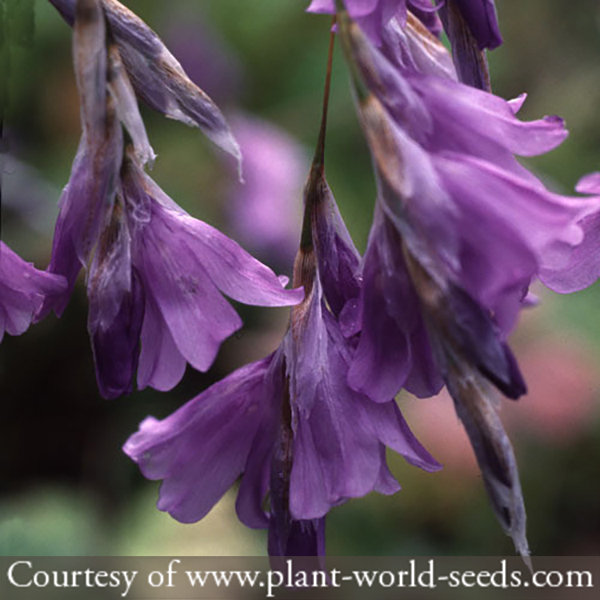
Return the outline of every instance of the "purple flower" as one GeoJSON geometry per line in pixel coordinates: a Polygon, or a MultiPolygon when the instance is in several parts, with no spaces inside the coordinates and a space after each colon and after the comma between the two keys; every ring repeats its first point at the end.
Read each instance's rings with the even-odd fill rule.
{"type": "MultiPolygon", "coordinates": [[[[344,0],[343,4],[352,19],[357,22],[374,43],[379,44],[381,39],[382,31],[395,15],[403,24],[407,17],[407,9],[414,11],[434,33],[439,32],[440,28],[436,14],[437,8],[433,6],[429,0],[344,0]]],[[[312,0],[307,12],[336,14],[336,0],[312,0]]]]}
{"type": "MultiPolygon", "coordinates": [[[[566,261],[562,253],[558,253],[556,265],[547,265],[541,272],[540,277],[543,283],[552,290],[561,293],[570,293],[587,288],[600,278],[600,210],[583,218],[579,223],[583,233],[583,239],[579,245],[566,249],[567,255],[566,261]]],[[[577,186],[578,193],[600,196],[600,173],[596,172],[588,175],[581,179],[577,186]]]]}
{"type": "Polygon", "coordinates": [[[67,286],[63,277],[37,270],[33,265],[23,260],[7,246],[4,242],[0,241],[0,343],[2,340],[5,332],[14,336],[20,335],[26,331],[38,313],[45,299],[61,292],[67,286]]]}
{"type": "Polygon", "coordinates": [[[243,245],[259,257],[271,257],[276,260],[278,265],[292,265],[297,247],[299,226],[301,222],[301,193],[305,178],[307,158],[300,144],[285,132],[269,123],[250,116],[238,115],[232,123],[244,155],[244,184],[233,181],[228,208],[229,219],[232,231],[243,245]]]}
{"type": "Polygon", "coordinates": [[[506,531],[512,535],[519,552],[526,556],[525,514],[514,454],[493,405],[491,384],[514,400],[527,390],[506,340],[514,325],[531,281],[562,262],[583,240],[581,220],[599,210],[598,198],[566,198],[550,192],[515,160],[514,154],[529,156],[546,152],[560,143],[566,135],[561,119],[551,118],[524,124],[514,116],[521,103],[508,103],[492,95],[454,81],[437,52],[431,53],[432,36],[416,31],[402,39],[391,25],[383,40],[394,40],[395,48],[376,49],[353,23],[343,21],[341,27],[356,82],[360,117],[374,161],[378,185],[377,211],[365,258],[361,296],[345,333],[361,335],[348,375],[351,386],[383,403],[402,386],[420,396],[432,395],[446,383],[473,444],[494,509],[506,531]],[[414,46],[421,35],[425,47],[414,46]]]}
{"type": "Polygon", "coordinates": [[[350,241],[321,171],[313,170],[306,194],[305,222],[300,250],[296,259],[294,283],[304,285],[306,296],[303,303],[293,308],[289,329],[275,354],[236,371],[160,422],[148,417],[124,446],[125,452],[137,462],[146,478],[163,480],[158,507],[182,522],[199,521],[243,473],[236,509],[240,520],[252,528],[269,528],[269,553],[273,556],[318,555],[324,552],[324,519],[330,508],[375,490],[388,495],[401,489],[386,467],[385,447],[395,449],[410,463],[432,472],[440,467],[413,436],[393,399],[378,405],[347,385],[347,374],[355,343],[343,337],[336,316],[338,306],[358,293],[359,259],[350,241]],[[269,493],[270,508],[265,512],[264,501],[269,493]]]}
{"type": "Polygon", "coordinates": [[[485,50],[491,50],[502,44],[502,39],[499,28],[494,0],[446,0],[440,8],[440,16],[451,43],[453,55],[459,77],[462,82],[477,88],[491,91],[491,87],[485,50]]]}
{"type": "Polygon", "coordinates": [[[218,231],[183,212],[143,171],[143,165],[154,157],[117,46],[110,46],[106,57],[104,20],[99,2],[79,3],[75,29],[76,69],[81,98],[84,133],[69,182],[61,198],[50,271],[64,275],[70,285],[61,297],[46,301],[44,312],[53,309],[60,315],[64,309],[82,266],[88,270],[87,288],[89,300],[88,328],[94,352],[97,377],[101,393],[109,399],[132,390],[136,369],[139,387],[151,386],[161,390],[171,389],[182,378],[187,362],[204,372],[211,366],[221,342],[242,325],[241,319],[220,293],[247,304],[274,306],[295,304],[302,299],[302,290],[286,291],[275,274],[218,231]],[[121,120],[133,142],[124,155],[121,120]]]}
{"type": "Polygon", "coordinates": [[[518,120],[515,114],[516,105],[439,75],[440,69],[417,59],[402,61],[411,68],[401,69],[373,47],[353,29],[353,55],[369,86],[377,96],[361,103],[366,131],[381,177],[387,184],[380,186],[382,211],[394,224],[408,243],[419,245],[423,237],[445,269],[475,299],[493,313],[505,336],[512,330],[520,307],[523,292],[534,277],[560,257],[565,246],[575,247],[581,240],[580,219],[593,212],[597,203],[594,199],[568,198],[551,193],[515,159],[515,155],[531,156],[547,152],[561,143],[567,135],[562,120],[554,116],[527,123],[518,120]],[[417,70],[415,65],[428,66],[435,75],[417,70]],[[378,128],[385,127],[386,137],[382,137],[378,128]]]}
{"type": "MultiPolygon", "coordinates": [[[[199,128],[216,144],[237,159],[241,165],[241,155],[239,147],[219,109],[209,97],[189,79],[179,63],[169,51],[155,32],[151,29],[136,15],[117,0],[102,0],[102,6],[127,72],[137,95],[152,108],[168,117],[199,128]]],[[[65,20],[72,26],[74,25],[78,0],[50,0],[65,20]]]]}
{"type": "Polygon", "coordinates": [[[221,342],[242,326],[241,319],[221,293],[246,304],[272,306],[296,304],[302,297],[302,290],[284,291],[280,281],[271,270],[245,252],[239,245],[209,225],[191,217],[178,206],[131,160],[124,167],[122,175],[123,196],[131,231],[131,263],[145,291],[146,296],[144,321],[141,334],[142,346],[138,376],[139,386],[150,385],[158,389],[169,389],[180,380],[186,362],[205,372],[213,362],[221,342]]]}

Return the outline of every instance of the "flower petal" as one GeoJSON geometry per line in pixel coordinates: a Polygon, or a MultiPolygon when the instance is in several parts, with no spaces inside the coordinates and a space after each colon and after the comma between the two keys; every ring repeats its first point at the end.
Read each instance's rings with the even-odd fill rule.
{"type": "Polygon", "coordinates": [[[109,47],[109,87],[115,97],[118,116],[126,128],[133,142],[137,159],[142,166],[148,163],[152,166],[156,156],[150,144],[148,137],[138,106],[136,97],[124,67],[117,47],[112,43],[109,47]]]}
{"type": "Polygon", "coordinates": [[[141,333],[141,351],[137,376],[138,388],[143,389],[148,386],[160,391],[169,391],[178,384],[185,372],[186,360],[178,349],[171,333],[153,299],[146,294],[144,317],[141,333]]]}
{"type": "Polygon", "coordinates": [[[41,308],[44,302],[62,294],[68,285],[63,277],[35,269],[33,265],[23,260],[3,242],[0,240],[0,343],[5,331],[11,335],[19,335],[25,332],[41,308]]]}
{"type": "Polygon", "coordinates": [[[144,314],[144,306],[143,289],[135,275],[132,282],[132,290],[123,296],[119,310],[114,319],[107,328],[99,327],[95,330],[89,329],[93,349],[96,375],[100,392],[104,398],[115,398],[123,394],[130,394],[133,390],[133,385],[139,357],[140,335],[144,314]]]}
{"type": "Polygon", "coordinates": [[[113,116],[108,118],[110,122],[105,139],[98,145],[91,147],[85,137],[81,141],[73,166],[70,179],[62,194],[59,204],[60,210],[55,229],[51,261],[49,267],[50,272],[65,276],[69,286],[63,296],[55,298],[53,303],[46,303],[40,314],[45,315],[53,309],[59,317],[64,311],[80,270],[88,264],[102,228],[111,213],[115,195],[122,154],[122,132],[113,116]]]}
{"type": "Polygon", "coordinates": [[[279,435],[281,404],[284,394],[284,375],[283,354],[280,350],[263,360],[270,366],[265,374],[262,403],[265,416],[259,426],[244,469],[244,475],[241,482],[236,502],[236,511],[239,519],[247,526],[253,528],[265,528],[269,526],[270,516],[264,509],[265,501],[271,480],[272,460],[276,450],[275,445],[279,435]]]}
{"type": "Polygon", "coordinates": [[[225,294],[233,299],[246,304],[264,306],[287,306],[299,303],[304,296],[302,288],[287,291],[273,271],[247,253],[235,242],[211,226],[188,215],[181,215],[179,219],[182,229],[182,236],[188,247],[201,262],[206,272],[214,284],[225,294]]]}
{"type": "Polygon", "coordinates": [[[177,214],[153,204],[151,222],[137,233],[133,261],[143,282],[147,294],[152,296],[154,303],[161,313],[179,351],[192,366],[201,371],[209,370],[223,341],[242,326],[242,321],[230,304],[222,297],[190,246],[186,243],[185,228],[177,214]]]}
{"type": "Polygon", "coordinates": [[[188,523],[197,521],[204,517],[230,487],[242,472],[263,414],[263,381],[269,361],[260,361],[243,367],[209,388],[161,422],[151,417],[143,421],[138,432],[131,436],[123,447],[124,452],[137,463],[144,475],[150,479],[162,479],[158,508],[169,513],[177,520],[188,523]]]}

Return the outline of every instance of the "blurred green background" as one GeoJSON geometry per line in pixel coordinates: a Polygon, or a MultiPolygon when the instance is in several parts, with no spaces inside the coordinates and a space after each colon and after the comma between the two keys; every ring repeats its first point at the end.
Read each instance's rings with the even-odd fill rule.
{"type": "MultiPolygon", "coordinates": [[[[206,375],[189,370],[178,388],[164,395],[150,390],[111,402],[99,398],[86,329],[86,299],[83,279],[62,319],[50,317],[18,338],[6,336],[0,348],[0,555],[250,555],[266,553],[265,533],[246,530],[235,518],[233,489],[202,523],[183,526],[155,509],[158,483],[145,481],[119,448],[147,414],[162,418],[232,369],[274,350],[286,325],[287,311],[238,307],[247,325],[224,345],[215,366],[206,375]]],[[[566,298],[537,289],[542,305],[525,312],[512,342],[530,387],[530,394],[516,405],[505,400],[502,415],[515,446],[529,518],[529,539],[534,555],[600,555],[600,285],[566,298]]],[[[190,74],[216,98],[227,116],[242,110],[268,120],[298,140],[309,156],[317,138],[330,18],[305,14],[306,0],[129,0],[125,2],[167,40],[190,74]]],[[[9,96],[4,125],[2,238],[18,253],[41,269],[47,267],[59,193],[68,180],[80,133],[78,102],[71,61],[71,30],[46,0],[4,0],[4,16],[20,9],[25,17],[3,21],[2,91],[9,96]]],[[[416,435],[446,467],[440,474],[424,474],[390,455],[391,466],[404,489],[394,497],[370,496],[332,510],[328,519],[328,553],[335,555],[502,555],[514,552],[489,508],[471,452],[447,395],[420,401],[402,395],[399,401],[416,435]]],[[[489,56],[495,92],[508,99],[526,91],[530,95],[520,115],[525,120],[556,113],[565,118],[572,135],[558,150],[527,163],[553,188],[568,195],[581,175],[600,168],[600,8],[596,0],[528,0],[497,0],[505,45],[489,56]]],[[[152,174],[165,191],[193,215],[232,232],[225,199],[232,193],[232,166],[200,133],[141,108],[158,159],[152,174]]],[[[338,49],[335,60],[327,154],[328,179],[359,250],[365,247],[375,194],[369,156],[355,116],[345,68],[338,49]]],[[[296,215],[301,202],[301,180],[296,194],[284,199],[296,215]]],[[[291,264],[266,256],[266,262],[289,274],[291,264]]]]}

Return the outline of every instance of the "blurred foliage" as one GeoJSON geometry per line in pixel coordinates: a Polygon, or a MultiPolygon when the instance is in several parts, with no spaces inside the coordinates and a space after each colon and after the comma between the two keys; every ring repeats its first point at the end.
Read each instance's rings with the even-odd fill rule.
{"type": "MultiPolygon", "coordinates": [[[[264,554],[264,533],[245,530],[235,519],[231,492],[200,525],[180,525],[153,508],[158,484],[145,481],[119,448],[147,413],[162,418],[230,370],[273,349],[285,325],[287,312],[239,307],[247,326],[226,343],[208,375],[189,371],[181,384],[167,395],[148,390],[110,403],[99,398],[87,336],[85,290],[81,284],[61,321],[51,317],[19,338],[6,337],[0,349],[0,396],[5,410],[0,429],[0,555],[82,554],[264,554]]],[[[527,349],[548,338],[547,355],[559,355],[566,338],[586,349],[587,365],[567,361],[537,377],[550,379],[550,389],[531,398],[542,411],[548,394],[558,394],[556,419],[576,408],[581,414],[566,439],[559,441],[550,430],[535,429],[536,412],[508,423],[519,460],[529,519],[531,551],[539,555],[600,554],[600,444],[598,360],[600,353],[600,286],[595,287],[567,298],[542,292],[542,305],[526,316],[514,344],[528,374],[527,349]],[[557,385],[576,367],[583,369],[577,398],[557,385]]],[[[578,0],[576,9],[562,0],[520,2],[497,0],[505,44],[489,56],[495,92],[508,99],[525,91],[530,95],[520,115],[526,120],[557,113],[565,118],[572,135],[559,149],[527,163],[556,190],[569,194],[581,175],[600,168],[600,70],[600,10],[596,0],[578,0]]],[[[450,400],[417,401],[402,397],[401,404],[423,445],[435,444],[441,426],[446,447],[435,455],[447,468],[430,476],[389,457],[404,490],[394,497],[370,496],[333,510],[327,524],[330,554],[461,555],[512,554],[512,545],[497,525],[470,457],[449,459],[466,441],[455,419],[441,422],[441,410],[450,400]]],[[[310,152],[317,138],[330,18],[305,14],[306,0],[132,0],[125,2],[161,35],[183,23],[200,21],[206,30],[217,32],[243,72],[236,97],[218,98],[226,114],[240,107],[270,121],[296,137],[310,152]]],[[[24,19],[24,36],[5,36],[2,46],[10,51],[10,71],[4,66],[0,77],[8,90],[5,132],[11,155],[35,169],[49,196],[38,206],[20,210],[13,205],[3,207],[2,236],[15,250],[42,269],[47,265],[59,191],[67,181],[80,134],[78,100],[71,63],[71,31],[46,0],[35,0],[34,24],[24,19]]],[[[172,197],[194,215],[227,230],[222,198],[232,171],[198,132],[141,108],[158,158],[152,175],[172,197]]],[[[365,248],[375,193],[369,155],[359,129],[340,50],[336,51],[327,151],[328,179],[359,249],[365,248]]],[[[11,159],[4,166],[4,178],[11,177],[11,159]]],[[[18,0],[5,0],[3,16],[18,0]]],[[[30,191],[22,189],[23,206],[30,191]]]]}

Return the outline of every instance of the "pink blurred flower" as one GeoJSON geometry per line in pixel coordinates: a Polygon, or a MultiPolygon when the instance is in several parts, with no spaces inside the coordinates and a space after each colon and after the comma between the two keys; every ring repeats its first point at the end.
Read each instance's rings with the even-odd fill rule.
{"type": "Polygon", "coordinates": [[[520,355],[520,363],[529,385],[529,394],[519,402],[505,405],[503,413],[506,422],[515,428],[534,433],[549,443],[556,444],[568,443],[583,433],[590,422],[599,411],[600,387],[600,375],[597,368],[598,360],[594,358],[593,353],[578,340],[554,334],[529,345],[520,355]]]}
{"type": "Polygon", "coordinates": [[[233,236],[249,251],[274,265],[291,266],[298,245],[302,211],[301,197],[306,173],[308,169],[308,160],[300,144],[284,131],[267,122],[251,116],[240,114],[231,121],[244,156],[244,183],[233,183],[229,205],[229,220],[233,236]]]}
{"type": "Polygon", "coordinates": [[[441,457],[445,470],[450,471],[453,475],[474,478],[479,476],[479,469],[468,437],[463,426],[457,417],[452,398],[445,388],[437,396],[427,399],[420,399],[412,402],[400,403],[402,410],[406,412],[407,416],[415,430],[433,455],[441,457]]]}

